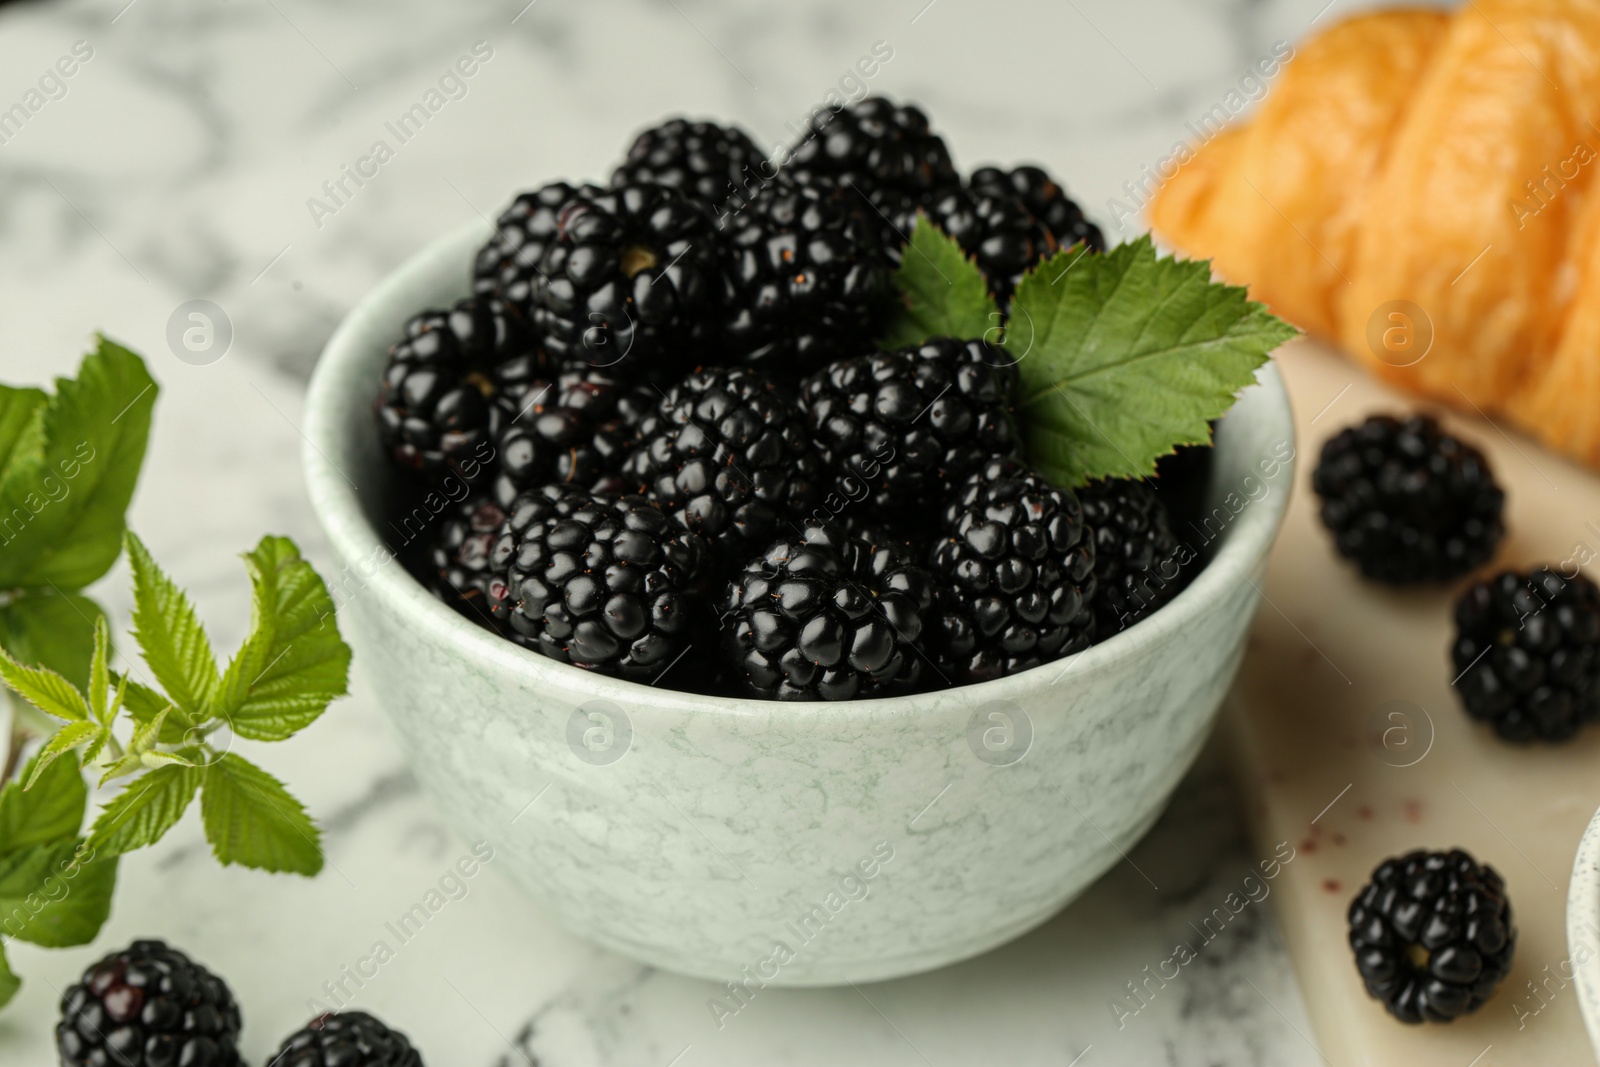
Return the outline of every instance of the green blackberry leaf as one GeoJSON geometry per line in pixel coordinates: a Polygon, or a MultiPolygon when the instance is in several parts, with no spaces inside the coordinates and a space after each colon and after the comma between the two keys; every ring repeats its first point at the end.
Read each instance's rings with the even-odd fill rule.
{"type": "Polygon", "coordinates": [[[201,771],[192,767],[170,764],[148,772],[133,780],[108,804],[95,821],[89,837],[89,844],[101,855],[114,856],[154,844],[179,821],[191,802],[202,778],[201,771]]]}
{"type": "Polygon", "coordinates": [[[187,595],[162,572],[138,537],[129,531],[126,541],[134,582],[134,635],[147,663],[173,703],[194,721],[204,721],[205,711],[219,683],[219,673],[209,640],[187,595]]]}
{"type": "Polygon", "coordinates": [[[70,839],[52,844],[41,844],[11,851],[0,858],[0,934],[47,947],[68,947],[92,942],[109,914],[117,867],[116,857],[99,857],[82,840],[70,839]]]}
{"type": "Polygon", "coordinates": [[[227,753],[206,768],[201,806],[206,835],[219,862],[226,866],[235,863],[252,868],[313,876],[324,866],[319,831],[306,812],[278,780],[260,768],[235,754],[227,753]]]}
{"type": "Polygon", "coordinates": [[[40,778],[54,762],[67,752],[92,739],[103,739],[108,732],[105,726],[98,722],[87,720],[81,720],[66,724],[52,736],[33,762],[32,772],[23,779],[25,790],[31,790],[40,778]]]}
{"type": "Polygon", "coordinates": [[[1209,420],[1222,415],[1275,349],[1299,332],[1247,298],[1246,289],[1211,282],[1209,262],[1159,257],[1148,235],[1099,255],[1064,250],[1029,273],[1017,287],[1003,344],[1017,362],[1023,386],[1019,410],[1031,461],[1052,483],[1073,488],[1092,478],[1153,475],[1156,460],[1181,445],[1209,442],[1209,420]]]}
{"type": "Polygon", "coordinates": [[[157,387],[139,356],[101,337],[97,350],[84,359],[76,379],[57,379],[55,395],[41,404],[35,390],[9,390],[0,401],[0,447],[7,451],[0,472],[0,530],[5,536],[5,551],[0,554],[0,589],[83,588],[105,574],[120,552],[126,510],[142,464],[157,387]]]}
{"type": "Polygon", "coordinates": [[[21,664],[48,668],[63,676],[75,687],[87,688],[97,620],[103,617],[103,610],[92,600],[76,593],[58,593],[53,590],[37,590],[18,594],[0,609],[0,644],[21,664]]]}
{"type": "Polygon", "coordinates": [[[0,680],[35,707],[51,716],[70,721],[83,720],[89,718],[89,708],[82,693],[65,678],[50,669],[25,667],[0,649],[0,680]]]}
{"type": "Polygon", "coordinates": [[[4,943],[0,940],[0,1007],[5,1006],[15,995],[20,989],[22,982],[10,968],[4,949],[4,943]]]}
{"type": "Polygon", "coordinates": [[[903,303],[891,321],[879,346],[887,350],[920,343],[932,337],[947,336],[959,339],[982,338],[1000,323],[999,311],[983,275],[958,244],[920,213],[893,277],[903,303]]]}
{"type": "Polygon", "coordinates": [[[0,788],[0,856],[19,849],[77,838],[83,822],[87,799],[87,790],[77,757],[69,752],[39,772],[37,755],[23,769],[20,775],[0,788]],[[33,788],[24,790],[23,783],[34,779],[33,788]]]}
{"type": "Polygon", "coordinates": [[[190,739],[189,732],[195,724],[168,699],[156,690],[133,680],[127,674],[115,675],[118,684],[124,687],[124,706],[136,724],[143,726],[153,721],[164,712],[165,718],[161,726],[159,739],[162,744],[181,744],[190,739]]]}

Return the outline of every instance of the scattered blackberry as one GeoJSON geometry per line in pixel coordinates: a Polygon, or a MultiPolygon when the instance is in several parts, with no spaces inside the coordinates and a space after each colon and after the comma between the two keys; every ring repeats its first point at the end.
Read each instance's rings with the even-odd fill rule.
{"type": "Polygon", "coordinates": [[[1312,485],[1322,500],[1321,519],[1335,537],[1338,552],[1357,563],[1366,577],[1390,584],[1448,581],[1489,560],[1504,533],[1501,515],[1504,498],[1483,455],[1476,448],[1442,431],[1434,418],[1420,415],[1403,420],[1381,415],[1339,432],[1325,443],[1312,485]]]}
{"type": "Polygon", "coordinates": [[[891,303],[888,263],[876,226],[862,213],[871,209],[848,190],[796,186],[786,182],[770,186],[742,210],[730,216],[724,228],[726,342],[735,361],[785,375],[800,375],[832,359],[854,354],[870,343],[891,303]]]}
{"type": "Polygon", "coordinates": [[[517,491],[552,482],[568,483],[616,495],[625,491],[620,471],[641,419],[656,405],[659,395],[651,385],[624,383],[601,371],[566,372],[553,380],[533,382],[523,391],[521,408],[504,420],[496,441],[502,477],[517,491]]]}
{"type": "Polygon", "coordinates": [[[1502,877],[1488,865],[1480,865],[1467,853],[1457,849],[1446,852],[1415,851],[1383,862],[1349,908],[1349,940],[1367,990],[1403,1023],[1449,1022],[1482,1006],[1511,969],[1516,935],[1502,877]]]}
{"type": "Polygon", "coordinates": [[[543,368],[543,356],[519,313],[497,297],[474,296],[461,301],[450,311],[426,311],[407,321],[404,338],[391,349],[375,403],[381,437],[397,468],[428,477],[452,471],[471,483],[482,482],[492,468],[494,434],[500,422],[495,400],[518,393],[520,385],[543,368]]]}
{"type": "Polygon", "coordinates": [[[697,371],[668,390],[640,427],[639,443],[625,465],[628,482],[686,526],[712,541],[719,555],[736,563],[758,551],[791,522],[809,513],[819,499],[820,465],[792,397],[753,370],[738,368],[697,371]]]}
{"type": "Polygon", "coordinates": [[[997,459],[970,476],[944,511],[939,537],[930,553],[931,569],[942,588],[931,643],[952,672],[955,684],[983,681],[1019,672],[1089,647],[1094,637],[1095,544],[1077,496],[1069,490],[1055,489],[1016,462],[997,459]]]}
{"type": "Polygon", "coordinates": [[[1454,608],[1457,633],[1451,652],[1458,695],[1470,717],[1489,722],[1500,736],[1515,741],[1564,741],[1582,725],[1600,721],[1600,589],[1581,573],[1565,578],[1544,567],[1528,575],[1509,570],[1470,587],[1454,608]]]}
{"type": "Polygon", "coordinates": [[[1088,484],[1078,491],[1085,521],[1093,531],[1095,546],[1095,606],[1097,639],[1102,640],[1145,618],[1172,600],[1181,589],[1187,576],[1180,571],[1179,543],[1162,500],[1150,482],[1134,479],[1109,479],[1088,484]]]}
{"type": "Polygon", "coordinates": [[[557,212],[555,230],[539,261],[539,272],[532,285],[533,321],[551,355],[562,362],[613,368],[613,372],[635,378],[671,378],[700,361],[716,330],[720,256],[709,210],[662,185],[636,185],[614,191],[580,191],[557,212]]]}
{"type": "Polygon", "coordinates": [[[502,506],[492,499],[475,495],[455,505],[443,517],[436,534],[427,546],[422,581],[435,596],[470,619],[490,629],[497,629],[488,598],[493,573],[490,566],[493,548],[506,515],[502,506]]]}
{"type": "Polygon", "coordinates": [[[1021,166],[1009,171],[990,166],[978,169],[969,178],[968,187],[975,192],[986,196],[1009,195],[1018,198],[1022,204],[1050,233],[1061,248],[1069,248],[1083,240],[1092,251],[1103,252],[1106,246],[1103,234],[1097,226],[1086,219],[1079,205],[1068,196],[1064,188],[1042,169],[1035,166],[1021,166]]]}
{"type": "Polygon", "coordinates": [[[933,601],[933,581],[904,548],[891,542],[874,543],[850,534],[840,523],[809,523],[801,536],[782,537],[746,565],[730,585],[722,603],[721,622],[735,675],[748,693],[770,700],[843,700],[908,692],[917,688],[931,669],[919,645],[933,601]]]}
{"type": "Polygon", "coordinates": [[[958,176],[943,139],[931,131],[927,116],[915,106],[897,106],[883,97],[869,97],[838,111],[820,110],[813,116],[807,136],[794,146],[782,172],[806,185],[820,181],[853,185],[869,196],[879,189],[895,189],[918,193],[957,183],[958,176]]]}
{"type": "Polygon", "coordinates": [[[653,504],[638,496],[604,497],[573,486],[548,485],[517,497],[492,552],[491,565],[502,577],[491,583],[490,598],[494,611],[513,640],[547,656],[583,668],[634,680],[653,681],[690,645],[695,621],[694,607],[708,577],[708,548],[697,534],[683,529],[653,504]]]}
{"type": "Polygon", "coordinates": [[[62,1067],[237,1067],[242,1063],[236,1045],[241,1026],[240,1012],[228,986],[210,971],[160,940],[140,940],[92,965],[61,997],[62,1020],[55,1029],[62,1067]]]}
{"type": "Polygon", "coordinates": [[[1012,411],[1018,375],[1006,356],[985,342],[934,338],[920,345],[835,362],[804,382],[801,399],[812,436],[835,491],[850,500],[859,497],[864,486],[867,510],[884,519],[902,519],[905,512],[935,507],[967,476],[993,457],[1015,457],[1019,447],[1012,411]]]}
{"type": "Polygon", "coordinates": [[[580,192],[598,194],[602,190],[590,185],[575,187],[565,182],[555,182],[518,196],[497,220],[495,234],[477,254],[474,269],[474,290],[482,294],[499,295],[526,314],[531,313],[532,283],[538,278],[541,261],[557,230],[557,222],[561,209],[580,192]]]}
{"type": "Polygon", "coordinates": [[[736,126],[674,118],[640,133],[631,146],[624,162],[612,175],[612,188],[651,183],[672,187],[714,209],[732,194],[746,190],[752,182],[761,181],[765,157],[745,131],[736,126]]]}
{"type": "Polygon", "coordinates": [[[404,1034],[390,1028],[376,1017],[361,1011],[322,1014],[285,1040],[268,1067],[423,1067],[423,1061],[404,1034]]]}
{"type": "MultiPolygon", "coordinates": [[[[983,192],[954,185],[921,199],[918,205],[931,222],[957,241],[968,255],[972,256],[1001,305],[1007,303],[1024,273],[1057,251],[1056,237],[1034,217],[1017,197],[1001,191],[983,192]]],[[[897,228],[909,236],[916,220],[910,218],[897,228]]]]}

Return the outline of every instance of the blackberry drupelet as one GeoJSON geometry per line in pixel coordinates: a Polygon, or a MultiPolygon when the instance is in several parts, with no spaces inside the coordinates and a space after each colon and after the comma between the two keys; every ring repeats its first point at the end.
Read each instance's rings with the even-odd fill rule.
{"type": "Polygon", "coordinates": [[[934,338],[920,345],[836,362],[806,379],[802,389],[802,406],[831,489],[846,500],[860,500],[871,514],[890,521],[904,520],[906,512],[935,510],[967,475],[995,457],[1016,457],[1020,444],[1012,413],[1018,375],[1008,356],[983,341],[934,338]]]}
{"type": "Polygon", "coordinates": [[[489,599],[490,584],[494,576],[491,566],[492,551],[505,518],[504,508],[492,498],[474,496],[454,505],[445,515],[427,546],[419,578],[436,597],[470,619],[487,628],[497,630],[489,599]]]}
{"type": "MultiPolygon", "coordinates": [[[[1007,304],[1023,274],[1058,250],[1056,238],[1017,197],[1001,191],[984,191],[954,186],[921,199],[919,206],[931,222],[957,241],[966,253],[972,256],[1002,307],[1007,304]]],[[[899,227],[909,236],[914,219],[899,227]]]]}
{"type": "Polygon", "coordinates": [[[1511,970],[1516,934],[1504,883],[1495,870],[1458,849],[1447,852],[1414,851],[1382,862],[1349,908],[1349,937],[1359,972],[1369,992],[1403,1023],[1448,1022],[1480,1008],[1511,970]]]}
{"type": "Polygon", "coordinates": [[[613,173],[611,184],[614,189],[637,184],[657,184],[669,186],[715,210],[734,192],[742,193],[752,184],[762,180],[765,157],[747,133],[739,128],[706,121],[690,121],[679,117],[642,131],[632,144],[623,163],[613,173]]]}
{"type": "Polygon", "coordinates": [[[1600,589],[1581,573],[1566,578],[1545,567],[1528,574],[1508,570],[1470,587],[1455,607],[1456,636],[1451,651],[1456,692],[1469,716],[1489,723],[1500,736],[1513,741],[1565,741],[1584,724],[1600,721],[1600,589]]]}
{"type": "Polygon", "coordinates": [[[939,536],[930,553],[930,567],[940,588],[938,607],[930,641],[956,684],[984,681],[1019,672],[1087,648],[1094,640],[1095,545],[1078,498],[1072,491],[1053,488],[1037,475],[1011,460],[994,460],[968,478],[944,512],[939,536]]]}
{"type": "Polygon", "coordinates": [[[629,485],[672,514],[682,525],[705,536],[726,565],[735,566],[767,544],[784,527],[808,514],[820,498],[821,470],[803,419],[791,395],[752,369],[735,368],[697,371],[669,389],[640,426],[639,443],[624,466],[629,485]]]}
{"type": "Polygon", "coordinates": [[[380,434],[395,467],[431,479],[452,471],[470,483],[483,481],[492,468],[494,453],[493,436],[501,421],[496,405],[502,397],[515,397],[528,377],[541,371],[544,358],[520,314],[499,298],[478,296],[463,299],[449,311],[426,311],[407,321],[404,338],[391,349],[375,403],[380,434]]]}
{"type": "Polygon", "coordinates": [[[783,181],[767,188],[739,213],[730,215],[723,229],[726,345],[733,361],[785,376],[799,376],[832,359],[854,354],[870,343],[892,303],[889,264],[875,224],[862,212],[872,210],[849,190],[797,186],[783,181]]]}
{"type": "Polygon", "coordinates": [[[717,331],[720,253],[711,217],[706,207],[665,186],[650,184],[609,191],[580,191],[561,208],[532,286],[533,322],[553,358],[569,364],[583,363],[635,379],[672,379],[702,360],[717,331]]]}
{"type": "Polygon", "coordinates": [[[423,1061],[404,1034],[391,1028],[372,1015],[359,1011],[322,1014],[285,1040],[268,1067],[423,1067],[423,1061]]]}
{"type": "Polygon", "coordinates": [[[746,692],[768,700],[842,700],[915,691],[932,668],[919,644],[935,597],[931,578],[903,546],[887,540],[875,542],[849,533],[841,523],[807,523],[802,534],[782,537],[746,565],[727,588],[720,617],[733,674],[746,692]]]}
{"type": "Polygon", "coordinates": [[[604,372],[591,370],[566,372],[552,380],[530,383],[523,392],[521,408],[504,419],[496,440],[502,478],[515,492],[551,482],[567,483],[619,496],[625,489],[620,470],[642,419],[654,408],[660,395],[651,385],[625,383],[604,372]]]}
{"type": "Polygon", "coordinates": [[[679,526],[653,504],[638,496],[610,497],[565,485],[549,485],[520,495],[513,503],[492,554],[491,565],[499,576],[491,582],[490,601],[508,636],[526,647],[575,666],[633,680],[653,681],[690,645],[709,574],[707,546],[698,535],[679,526]]]}
{"type": "Polygon", "coordinates": [[[236,1045],[241,1025],[240,1013],[231,991],[219,977],[160,940],[140,940],[92,965],[61,997],[62,1020],[55,1029],[62,1067],[237,1067],[242,1063],[236,1045]]]}
{"type": "Polygon", "coordinates": [[[839,110],[820,110],[813,116],[808,134],[793,147],[782,173],[806,185],[821,181],[854,186],[869,197],[879,189],[897,189],[916,194],[960,182],[944,140],[932,132],[927,116],[915,106],[897,106],[885,98],[873,96],[839,110]]]}
{"type": "Polygon", "coordinates": [[[1103,640],[1143,619],[1171,601],[1182,588],[1188,576],[1182,571],[1183,556],[1167,510],[1155,488],[1143,479],[1108,479],[1091,483],[1078,491],[1085,521],[1093,531],[1095,544],[1095,606],[1097,639],[1103,640]]]}
{"type": "Polygon", "coordinates": [[[1102,232],[1095,224],[1087,220],[1078,204],[1068,196],[1063,186],[1042,169],[1035,166],[1021,166],[1008,171],[992,166],[977,169],[969,178],[968,187],[976,193],[992,196],[1006,194],[1018,198],[1026,209],[1049,231],[1060,248],[1069,248],[1083,240],[1092,251],[1103,252],[1106,246],[1102,232]]]}
{"type": "Polygon", "coordinates": [[[1356,562],[1366,577],[1386,583],[1442,582],[1458,577],[1490,559],[1504,532],[1502,513],[1504,498],[1483,455],[1476,448],[1444,432],[1433,418],[1420,415],[1403,420],[1381,415],[1339,432],[1325,443],[1312,483],[1321,500],[1321,516],[1342,555],[1356,562]]]}
{"type": "Polygon", "coordinates": [[[602,189],[591,185],[574,186],[565,182],[556,182],[519,195],[497,220],[495,234],[477,254],[474,267],[474,290],[480,294],[499,295],[526,314],[531,314],[532,284],[539,276],[539,265],[556,232],[560,210],[579,192],[598,194],[602,189]]]}

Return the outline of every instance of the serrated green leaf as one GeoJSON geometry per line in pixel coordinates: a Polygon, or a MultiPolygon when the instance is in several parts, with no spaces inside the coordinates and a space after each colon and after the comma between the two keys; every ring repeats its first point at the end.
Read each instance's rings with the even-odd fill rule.
{"type": "Polygon", "coordinates": [[[96,621],[87,695],[89,707],[94,719],[102,724],[109,721],[107,714],[110,684],[109,673],[110,638],[108,626],[103,616],[96,621]]]}
{"type": "Polygon", "coordinates": [[[189,732],[195,724],[161,693],[124,675],[116,675],[119,685],[124,685],[124,705],[136,724],[146,724],[163,712],[167,713],[160,735],[160,742],[166,744],[179,744],[189,740],[189,732]]]}
{"type": "Polygon", "coordinates": [[[23,783],[35,777],[34,770],[38,761],[37,755],[24,768],[20,776],[0,788],[0,856],[31,846],[58,843],[64,839],[76,839],[82,826],[87,800],[87,788],[76,756],[69,753],[51,763],[28,790],[24,790],[23,783]]]}
{"type": "Polygon", "coordinates": [[[22,440],[48,400],[48,396],[43,390],[27,387],[15,387],[0,385],[0,483],[3,479],[15,456],[18,462],[24,461],[28,458],[17,454],[17,444],[22,440]]]}
{"type": "Polygon", "coordinates": [[[225,719],[238,735],[254,740],[275,741],[287,738],[319,717],[330,701],[346,693],[351,652],[339,636],[332,599],[321,578],[288,538],[267,536],[245,558],[253,586],[252,631],[230,664],[211,712],[225,719]]]}
{"type": "Polygon", "coordinates": [[[19,431],[9,411],[0,413],[0,440],[11,433],[10,452],[0,476],[0,588],[41,588],[81,589],[105,574],[119,554],[125,515],[144,456],[157,388],[139,356],[101,337],[96,351],[85,358],[75,379],[57,379],[55,395],[35,409],[19,431]]]}
{"type": "Polygon", "coordinates": [[[106,732],[105,726],[87,719],[66,724],[53,735],[34,760],[32,771],[24,780],[24,789],[30,791],[51,765],[63,755],[92,738],[106,732]]]}
{"type": "Polygon", "coordinates": [[[4,943],[0,940],[0,1008],[4,1007],[16,994],[20,990],[22,983],[21,979],[11,970],[4,948],[4,943]]]}
{"type": "Polygon", "coordinates": [[[188,596],[162,572],[138,537],[131,532],[125,537],[134,581],[134,636],[149,667],[171,700],[194,721],[202,721],[220,679],[211,644],[188,596]]]}
{"type": "Polygon", "coordinates": [[[15,692],[46,714],[69,721],[86,719],[90,713],[82,694],[67,679],[49,669],[26,667],[18,663],[5,652],[0,649],[0,679],[15,692]]]}
{"type": "Polygon", "coordinates": [[[220,864],[236,864],[264,870],[314,875],[324,866],[319,831],[303,808],[276,778],[234,753],[225,753],[206,769],[201,806],[206,835],[220,864]]]}
{"type": "Polygon", "coordinates": [[[982,272],[958,244],[920,213],[894,276],[894,283],[903,300],[881,340],[881,348],[890,349],[920,343],[932,337],[945,336],[961,339],[981,338],[998,332],[1000,313],[982,272]]]}
{"type": "Polygon", "coordinates": [[[0,609],[0,644],[19,662],[25,665],[46,667],[57,672],[78,688],[87,688],[93,648],[95,622],[103,616],[103,611],[92,599],[75,593],[62,594],[48,589],[20,593],[0,609]]]}
{"type": "Polygon", "coordinates": [[[150,771],[133,781],[107,805],[95,821],[88,842],[100,855],[118,855],[153,844],[178,822],[192,800],[201,780],[201,773],[192,767],[170,764],[150,771]]]}
{"type": "Polygon", "coordinates": [[[0,934],[47,947],[67,947],[92,942],[109,914],[116,876],[116,858],[97,856],[84,842],[74,839],[53,844],[35,845],[0,856],[0,934]]]}
{"type": "Polygon", "coordinates": [[[1210,420],[1223,414],[1276,348],[1299,332],[1248,299],[1245,289],[1211,282],[1209,262],[1159,257],[1148,236],[1103,253],[1082,256],[1066,250],[1028,274],[1015,291],[1004,343],[1019,367],[1023,389],[1020,411],[1032,463],[1056,484],[1073,488],[1092,478],[1149,476],[1157,459],[1180,445],[1208,442],[1210,420]]]}

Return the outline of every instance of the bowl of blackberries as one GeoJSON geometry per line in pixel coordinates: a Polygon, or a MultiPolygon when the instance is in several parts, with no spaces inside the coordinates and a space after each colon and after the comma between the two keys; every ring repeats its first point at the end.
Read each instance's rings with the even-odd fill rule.
{"type": "Polygon", "coordinates": [[[869,981],[931,968],[992,948],[1049,918],[1108,869],[1153,823],[1204,740],[1243,652],[1261,573],[1287,504],[1294,463],[1293,422],[1269,353],[1293,333],[1239,290],[1212,282],[1207,265],[1160,256],[1147,239],[1110,247],[1056,178],[1037,165],[960,171],[921,109],[871,98],[817,113],[806,138],[767,151],[734,125],[673,119],[640,132],[606,183],[554,182],[516,196],[496,221],[447,235],[398,269],[348,315],[320,359],[306,414],[309,491],[341,565],[329,584],[366,676],[420,780],[458,833],[494,842],[499,866],[548,914],[582,936],[655,965],[752,987],[869,981]]]}

